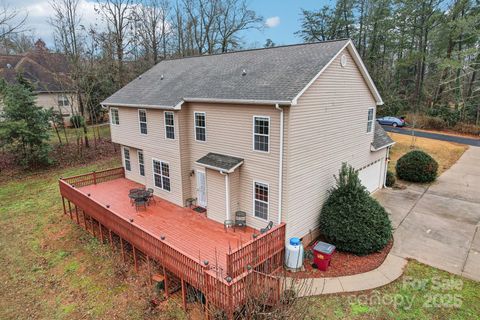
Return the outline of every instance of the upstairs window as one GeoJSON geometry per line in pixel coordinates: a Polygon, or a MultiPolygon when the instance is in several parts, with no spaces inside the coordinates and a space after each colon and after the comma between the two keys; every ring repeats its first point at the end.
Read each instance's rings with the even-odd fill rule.
{"type": "Polygon", "coordinates": [[[198,141],[206,141],[206,116],[205,112],[196,112],[194,113],[195,127],[195,139],[198,141]]]}
{"type": "Polygon", "coordinates": [[[175,139],[174,120],[174,113],[172,112],[166,112],[164,113],[165,121],[165,135],[167,139],[175,139]]]}
{"type": "Polygon", "coordinates": [[[65,107],[70,105],[70,103],[68,97],[65,95],[59,95],[58,98],[58,106],[61,107],[65,107]]]}
{"type": "Polygon", "coordinates": [[[123,149],[124,153],[124,164],[125,168],[127,171],[131,171],[130,151],[128,148],[124,147],[123,149]]]}
{"type": "Polygon", "coordinates": [[[268,184],[258,182],[254,182],[254,215],[259,218],[267,220],[268,218],[269,195],[269,188],[268,184]]]}
{"type": "Polygon", "coordinates": [[[155,186],[161,189],[168,191],[170,191],[170,181],[169,168],[169,164],[165,162],[153,159],[153,168],[154,182],[155,186]]]}
{"type": "Polygon", "coordinates": [[[367,127],[367,133],[371,133],[373,131],[374,119],[374,108],[369,108],[368,110],[367,127]]]}
{"type": "Polygon", "coordinates": [[[269,117],[255,116],[254,119],[254,150],[256,151],[269,152],[269,123],[270,119],[269,117]]]}
{"type": "Polygon", "coordinates": [[[142,109],[139,109],[138,111],[139,115],[140,131],[141,134],[147,134],[147,117],[146,110],[142,109]]]}
{"type": "Polygon", "coordinates": [[[111,108],[111,124],[115,125],[119,125],[119,114],[118,109],[115,108],[111,108]]]}
{"type": "Polygon", "coordinates": [[[141,176],[145,176],[144,158],[143,151],[139,150],[138,153],[139,171],[139,172],[141,176]]]}

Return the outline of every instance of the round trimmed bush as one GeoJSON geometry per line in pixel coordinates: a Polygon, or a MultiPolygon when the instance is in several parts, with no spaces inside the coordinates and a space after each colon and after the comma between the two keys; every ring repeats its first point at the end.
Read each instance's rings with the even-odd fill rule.
{"type": "Polygon", "coordinates": [[[396,181],[395,175],[389,169],[387,172],[385,185],[388,187],[393,187],[396,181]]]}
{"type": "Polygon", "coordinates": [[[396,168],[397,176],[401,179],[407,181],[424,183],[431,182],[435,180],[437,176],[438,164],[430,155],[420,150],[413,150],[404,155],[397,161],[396,168]]]}
{"type": "Polygon", "coordinates": [[[336,177],[337,185],[329,191],[329,196],[327,200],[324,204],[320,216],[320,230],[328,242],[332,243],[341,251],[351,252],[360,255],[364,255],[381,250],[385,247],[392,237],[392,228],[388,215],[383,207],[374,199],[370,195],[366,189],[362,185],[358,177],[358,173],[351,167],[343,164],[338,177],[336,177]]]}

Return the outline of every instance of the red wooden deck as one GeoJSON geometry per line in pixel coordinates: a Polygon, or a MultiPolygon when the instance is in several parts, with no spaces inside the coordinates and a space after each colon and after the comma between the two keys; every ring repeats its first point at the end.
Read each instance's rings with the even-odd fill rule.
{"type": "Polygon", "coordinates": [[[128,195],[130,189],[144,187],[139,184],[125,178],[118,179],[76,188],[82,193],[89,194],[91,198],[103,204],[110,205],[111,210],[121,215],[127,219],[134,219],[134,223],[160,237],[165,235],[165,242],[179,249],[202,262],[208,259],[210,266],[217,266],[226,272],[226,254],[238,248],[250,240],[255,230],[250,227],[245,230],[237,229],[235,233],[232,228],[225,231],[223,224],[208,219],[204,215],[187,208],[180,207],[159,197],[155,197],[156,202],[148,206],[146,210],[141,209],[137,212],[130,202],[128,195]]]}

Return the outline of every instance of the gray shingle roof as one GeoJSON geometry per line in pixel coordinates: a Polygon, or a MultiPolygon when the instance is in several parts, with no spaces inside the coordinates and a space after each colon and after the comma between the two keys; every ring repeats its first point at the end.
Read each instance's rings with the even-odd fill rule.
{"type": "Polygon", "coordinates": [[[393,144],[394,142],[388,135],[386,132],[379,123],[375,121],[374,135],[372,145],[373,150],[378,150],[393,144]]]}
{"type": "Polygon", "coordinates": [[[219,154],[215,153],[209,153],[196,161],[196,163],[204,165],[225,171],[230,172],[243,163],[243,159],[226,155],[219,154]]]}
{"type": "Polygon", "coordinates": [[[168,60],[162,61],[102,102],[107,105],[140,105],[164,107],[173,107],[185,99],[201,99],[210,100],[215,99],[236,100],[273,101],[291,101],[340,50],[347,44],[348,40],[333,41],[240,51],[223,54],[168,60]],[[244,69],[246,74],[242,75],[244,69]]]}

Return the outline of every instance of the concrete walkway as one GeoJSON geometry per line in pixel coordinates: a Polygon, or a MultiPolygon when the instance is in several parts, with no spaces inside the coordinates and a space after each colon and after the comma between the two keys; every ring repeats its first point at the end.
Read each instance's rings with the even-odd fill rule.
{"type": "Polygon", "coordinates": [[[394,229],[394,237],[395,241],[391,253],[400,257],[413,258],[421,262],[437,268],[475,280],[480,282],[480,152],[480,148],[470,147],[457,162],[431,185],[408,185],[405,190],[385,189],[375,194],[376,199],[386,208],[390,215],[394,229]]]}
{"type": "Polygon", "coordinates": [[[311,296],[324,294],[341,293],[353,292],[367,290],[383,286],[397,279],[403,274],[403,270],[407,263],[407,260],[390,253],[382,264],[378,268],[368,272],[355,275],[330,278],[315,278],[295,280],[291,278],[287,279],[287,289],[293,285],[300,297],[307,296],[311,296]]]}

